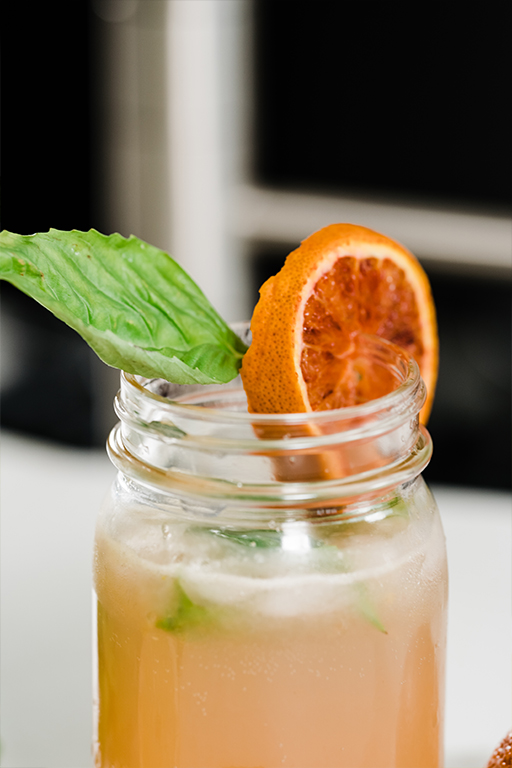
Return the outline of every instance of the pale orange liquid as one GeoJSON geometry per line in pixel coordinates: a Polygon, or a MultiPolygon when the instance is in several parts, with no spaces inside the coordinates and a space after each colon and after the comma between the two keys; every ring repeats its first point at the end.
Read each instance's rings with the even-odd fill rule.
{"type": "MultiPolygon", "coordinates": [[[[378,608],[381,630],[361,610],[360,594],[353,584],[338,588],[347,593],[336,609],[320,611],[313,598],[303,612],[293,610],[294,584],[282,603],[292,607],[281,615],[272,605],[272,595],[279,597],[279,579],[268,593],[269,604],[249,595],[254,608],[252,615],[236,612],[236,600],[219,624],[174,632],[156,628],[154,619],[164,612],[172,576],[167,570],[148,564],[98,535],[96,585],[98,597],[99,678],[99,709],[96,765],[107,768],[251,768],[286,766],[301,768],[434,768],[442,765],[442,740],[446,579],[441,532],[437,531],[426,545],[430,550],[429,566],[423,553],[364,581],[365,599],[378,608]],[[440,557],[431,556],[436,547],[440,557]]],[[[309,588],[307,580],[297,581],[296,594],[302,598],[309,588]]],[[[323,597],[321,581],[314,581],[319,601],[323,597]]],[[[327,602],[336,594],[336,583],[331,582],[327,602]]],[[[233,580],[233,592],[248,595],[233,580]]]]}

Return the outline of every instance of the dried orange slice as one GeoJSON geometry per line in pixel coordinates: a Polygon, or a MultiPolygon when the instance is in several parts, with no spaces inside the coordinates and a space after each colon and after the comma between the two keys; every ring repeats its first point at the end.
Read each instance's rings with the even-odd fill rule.
{"type": "Polygon", "coordinates": [[[262,286],[251,324],[252,343],[244,358],[241,373],[250,411],[256,413],[289,413],[331,409],[359,403],[385,394],[386,382],[362,378],[354,365],[355,340],[360,333],[376,334],[406,349],[416,359],[427,388],[427,400],[421,412],[421,419],[425,424],[431,409],[438,369],[438,341],[435,311],[429,283],[424,271],[414,256],[400,244],[367,228],[350,224],[333,224],[313,234],[288,256],[282,270],[262,286]]]}

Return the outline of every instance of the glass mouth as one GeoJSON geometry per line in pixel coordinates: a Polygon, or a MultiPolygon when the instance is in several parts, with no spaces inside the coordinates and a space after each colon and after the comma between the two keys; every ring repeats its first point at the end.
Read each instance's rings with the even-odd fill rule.
{"type": "Polygon", "coordinates": [[[418,415],[425,398],[425,389],[417,365],[405,351],[377,337],[365,336],[360,341],[365,355],[371,359],[371,365],[390,374],[392,390],[380,398],[342,409],[291,414],[254,414],[247,411],[247,402],[240,378],[225,385],[185,387],[123,373],[115,407],[121,422],[112,432],[108,445],[111,460],[122,472],[145,483],[179,495],[228,500],[239,507],[247,505],[293,506],[299,503],[325,503],[394,486],[412,479],[419,474],[429,461],[432,448],[428,433],[419,424],[418,415]]]}
{"type": "Polygon", "coordinates": [[[402,417],[406,409],[412,416],[419,412],[425,400],[426,394],[417,363],[407,352],[396,345],[379,337],[361,334],[358,339],[358,352],[366,364],[365,374],[369,377],[382,378],[382,372],[386,372],[388,391],[383,396],[350,406],[329,410],[282,414],[257,414],[248,412],[246,397],[239,378],[227,384],[205,386],[201,385],[177,385],[158,379],[148,379],[130,374],[122,373],[122,381],[134,394],[157,404],[170,416],[188,413],[189,417],[199,420],[235,425],[249,424],[256,425],[286,424],[299,426],[306,424],[351,423],[372,418],[379,414],[384,417],[390,413],[402,417]]]}

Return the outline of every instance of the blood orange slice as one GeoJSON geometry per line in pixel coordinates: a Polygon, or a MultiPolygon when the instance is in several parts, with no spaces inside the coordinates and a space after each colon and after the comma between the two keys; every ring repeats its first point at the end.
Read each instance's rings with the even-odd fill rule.
{"type": "Polygon", "coordinates": [[[244,358],[241,373],[251,413],[289,413],[331,409],[356,404],[385,394],[386,381],[363,376],[354,361],[355,342],[359,333],[375,334],[395,343],[405,349],[416,359],[427,388],[427,399],[420,418],[425,424],[431,409],[438,369],[438,341],[435,311],[428,279],[416,258],[397,242],[364,227],[348,224],[333,224],[313,234],[288,256],[282,270],[262,286],[251,324],[252,343],[244,358]]]}

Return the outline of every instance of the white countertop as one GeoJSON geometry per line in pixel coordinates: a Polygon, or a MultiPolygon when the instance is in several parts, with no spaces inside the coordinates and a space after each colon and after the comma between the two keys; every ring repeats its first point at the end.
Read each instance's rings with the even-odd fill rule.
{"type": "MultiPolygon", "coordinates": [[[[5,433],[1,441],[1,699],[1,767],[10,768],[91,768],[91,705],[91,555],[95,514],[115,474],[104,453],[59,447],[5,433]]],[[[492,751],[509,728],[512,718],[510,690],[511,672],[511,493],[439,487],[433,489],[441,511],[447,539],[450,574],[450,595],[447,674],[446,768],[484,768],[492,751]]]]}

